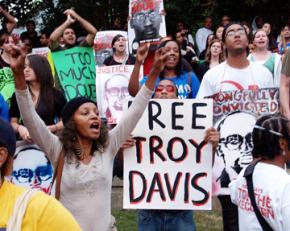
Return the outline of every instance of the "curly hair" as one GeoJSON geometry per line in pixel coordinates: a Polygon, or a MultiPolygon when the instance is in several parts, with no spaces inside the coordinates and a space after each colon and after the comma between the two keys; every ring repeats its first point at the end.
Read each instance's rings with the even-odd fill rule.
{"type": "MultiPolygon", "coordinates": [[[[83,160],[82,151],[78,142],[77,137],[77,129],[74,120],[71,118],[67,123],[65,127],[58,133],[59,138],[63,145],[64,152],[69,161],[75,160],[79,161],[83,160]]],[[[102,121],[100,131],[100,135],[98,139],[93,141],[93,151],[91,154],[91,156],[94,151],[104,152],[104,151],[108,144],[108,129],[105,123],[103,122],[102,121]]]]}

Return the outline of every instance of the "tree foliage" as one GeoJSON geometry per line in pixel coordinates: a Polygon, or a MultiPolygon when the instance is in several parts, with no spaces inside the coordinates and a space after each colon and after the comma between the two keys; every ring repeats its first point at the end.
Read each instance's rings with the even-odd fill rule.
{"type": "Polygon", "coordinates": [[[43,1],[39,0],[0,0],[0,4],[6,9],[9,9],[9,12],[15,17],[19,20],[19,24],[22,25],[24,25],[27,20],[33,17],[34,17],[41,7],[43,1]]]}
{"type": "MultiPolygon", "coordinates": [[[[176,23],[180,21],[185,23],[189,29],[194,30],[201,26],[204,16],[212,16],[214,20],[214,24],[217,25],[221,17],[226,14],[230,16],[234,20],[245,20],[250,22],[256,14],[265,18],[273,24],[280,24],[288,18],[290,7],[289,1],[281,0],[246,0],[242,1],[228,0],[164,0],[166,12],[166,23],[169,34],[174,34],[176,23]]],[[[1,4],[9,7],[13,15],[20,19],[20,24],[33,16],[40,11],[43,11],[42,16],[44,25],[41,26],[53,29],[59,25],[65,20],[64,11],[69,8],[73,8],[83,17],[92,23],[96,28],[109,29],[112,27],[113,21],[116,17],[120,18],[122,23],[126,24],[128,13],[128,0],[42,0],[0,0],[1,4]]],[[[78,26],[77,30],[82,31],[78,26]]]]}

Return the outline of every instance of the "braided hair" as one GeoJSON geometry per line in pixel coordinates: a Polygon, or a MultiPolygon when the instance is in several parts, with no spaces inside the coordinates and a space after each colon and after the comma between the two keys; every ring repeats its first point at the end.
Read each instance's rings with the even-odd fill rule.
{"type": "Polygon", "coordinates": [[[283,116],[278,114],[266,115],[259,118],[256,123],[254,127],[253,134],[253,149],[252,153],[254,158],[270,159],[274,159],[278,155],[282,155],[282,150],[279,142],[280,138],[285,138],[288,142],[288,147],[290,150],[290,124],[288,119],[283,116]]]}

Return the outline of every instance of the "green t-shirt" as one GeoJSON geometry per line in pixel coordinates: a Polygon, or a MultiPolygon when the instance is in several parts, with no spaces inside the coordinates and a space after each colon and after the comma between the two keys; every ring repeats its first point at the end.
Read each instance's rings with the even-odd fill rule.
{"type": "Polygon", "coordinates": [[[285,55],[282,65],[282,70],[281,72],[287,76],[290,77],[290,49],[287,49],[285,55]]]}

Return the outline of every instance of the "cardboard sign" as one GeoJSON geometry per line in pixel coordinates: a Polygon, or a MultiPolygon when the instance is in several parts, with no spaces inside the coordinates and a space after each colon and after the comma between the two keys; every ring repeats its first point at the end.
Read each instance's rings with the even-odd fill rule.
{"type": "Polygon", "coordinates": [[[136,140],[136,146],[125,150],[124,157],[124,189],[123,202],[124,208],[137,209],[206,210],[211,209],[212,161],[212,149],[211,145],[206,143],[204,139],[206,129],[212,126],[212,101],[207,99],[199,100],[159,99],[161,100],[151,100],[132,134],[136,140]]]}
{"type": "Polygon", "coordinates": [[[47,56],[50,51],[51,50],[47,47],[42,47],[40,48],[33,48],[32,50],[32,54],[40,55],[46,57],[47,57],[47,56]]]}
{"type": "MultiPolygon", "coordinates": [[[[97,32],[94,41],[94,48],[96,65],[99,66],[103,66],[103,64],[106,59],[107,58],[113,55],[112,45],[111,44],[114,37],[119,34],[123,36],[127,39],[127,32],[125,31],[121,31],[115,30],[113,31],[103,31],[97,32]]],[[[127,54],[129,54],[128,43],[127,45],[127,54]]]]}
{"type": "Polygon", "coordinates": [[[21,146],[16,149],[16,153],[14,157],[13,166],[13,170],[11,180],[11,182],[22,187],[38,189],[50,195],[53,175],[53,168],[51,163],[44,153],[35,145],[26,145],[21,146]]]}
{"type": "MultiPolygon", "coordinates": [[[[133,65],[114,65],[116,66],[97,67],[96,72],[96,80],[97,100],[98,106],[100,113],[101,117],[106,118],[108,124],[116,124],[119,120],[123,113],[123,103],[127,100],[133,98],[129,94],[128,89],[128,85],[130,77],[134,67],[133,65]]],[[[144,72],[140,71],[139,78],[140,80],[143,76],[143,73],[144,72]]]]}
{"type": "Polygon", "coordinates": [[[135,54],[140,44],[141,43],[148,42],[152,43],[160,41],[161,37],[166,37],[166,32],[165,17],[161,14],[164,9],[163,0],[130,0],[129,9],[129,13],[130,19],[128,27],[128,33],[130,52],[131,53],[135,54]]]}
{"type": "Polygon", "coordinates": [[[76,97],[83,96],[87,97],[95,101],[96,100],[95,79],[96,74],[95,70],[95,65],[93,53],[93,49],[89,47],[75,47],[64,51],[52,52],[52,56],[60,84],[65,94],[65,96],[68,101],[76,97]]]}
{"type": "Polygon", "coordinates": [[[1,93],[3,97],[6,102],[10,105],[11,97],[15,90],[13,73],[11,69],[9,67],[5,67],[0,69],[0,95],[1,93]]]}
{"type": "Polygon", "coordinates": [[[253,146],[252,139],[252,131],[258,117],[266,114],[277,113],[279,110],[279,100],[278,95],[279,89],[275,88],[267,88],[269,89],[250,90],[228,91],[218,93],[213,96],[214,104],[213,103],[214,120],[215,126],[220,133],[220,140],[215,157],[213,172],[213,195],[225,195],[229,194],[228,184],[234,179],[235,179],[240,171],[252,161],[252,150],[253,146]]]}

